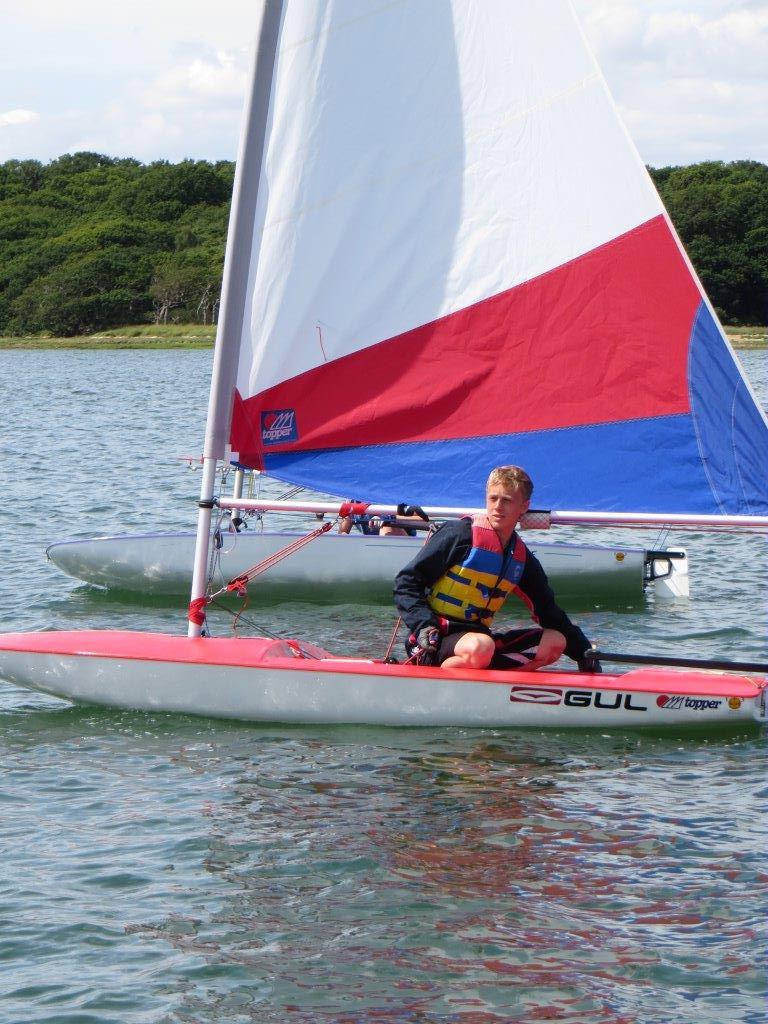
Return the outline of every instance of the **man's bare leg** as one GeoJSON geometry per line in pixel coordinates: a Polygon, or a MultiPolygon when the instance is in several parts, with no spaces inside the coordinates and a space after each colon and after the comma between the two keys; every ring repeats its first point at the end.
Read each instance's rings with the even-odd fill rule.
{"type": "Polygon", "coordinates": [[[489,634],[468,632],[462,635],[456,644],[453,655],[442,662],[442,668],[467,668],[480,669],[488,667],[495,652],[495,643],[489,634]]]}
{"type": "Polygon", "coordinates": [[[537,649],[535,658],[529,663],[520,667],[527,670],[535,670],[554,663],[561,657],[565,650],[566,644],[565,638],[558,630],[544,629],[537,649]]]}

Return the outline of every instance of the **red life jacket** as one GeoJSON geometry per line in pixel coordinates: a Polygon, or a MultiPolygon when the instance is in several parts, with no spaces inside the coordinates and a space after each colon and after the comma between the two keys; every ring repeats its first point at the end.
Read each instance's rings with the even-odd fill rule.
{"type": "Polygon", "coordinates": [[[516,536],[512,550],[508,552],[506,558],[497,534],[490,524],[487,515],[472,516],[472,546],[464,561],[453,565],[432,586],[426,602],[437,615],[461,622],[480,623],[489,627],[496,612],[500,609],[508,595],[514,590],[522,575],[526,560],[526,549],[522,540],[516,536]]]}

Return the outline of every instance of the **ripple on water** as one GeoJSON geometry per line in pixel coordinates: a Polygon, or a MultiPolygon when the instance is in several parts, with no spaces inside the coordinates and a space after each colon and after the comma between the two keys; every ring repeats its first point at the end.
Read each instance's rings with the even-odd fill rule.
{"type": "MultiPolygon", "coordinates": [[[[55,700],[4,687],[0,736],[0,959],[5,969],[0,1018],[11,1022],[184,1022],[446,1022],[459,1024],[543,1020],[589,1024],[680,1024],[764,1020],[768,878],[763,810],[768,793],[765,737],[695,740],[459,730],[292,729],[69,708],[55,700]]],[[[114,598],[66,579],[43,557],[46,542],[66,536],[188,528],[200,477],[178,469],[176,456],[200,449],[200,394],[207,393],[210,353],[6,353],[22,386],[6,394],[3,444],[8,471],[0,607],[6,630],[45,626],[176,629],[183,612],[173,604],[114,598]],[[31,476],[40,497],[28,500],[31,476]]],[[[767,595],[764,538],[685,536],[691,559],[691,601],[579,611],[579,621],[608,648],[765,659],[767,595]]],[[[286,627],[350,654],[385,646],[394,620],[390,608],[345,604],[327,607],[260,603],[248,612],[257,625],[281,633],[286,627]]],[[[763,389],[768,383],[761,352],[750,354],[763,389]]],[[[229,629],[223,612],[215,627],[229,629]]]]}

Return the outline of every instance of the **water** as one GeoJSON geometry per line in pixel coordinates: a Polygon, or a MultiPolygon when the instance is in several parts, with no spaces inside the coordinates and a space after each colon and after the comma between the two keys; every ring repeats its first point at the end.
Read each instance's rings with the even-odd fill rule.
{"type": "MultiPolygon", "coordinates": [[[[768,794],[766,737],[652,738],[506,731],[264,727],[79,708],[0,683],[0,1022],[268,1022],[485,1022],[541,1020],[609,1024],[727,1021],[765,1022],[768,870],[762,813],[768,794]]],[[[190,526],[199,480],[176,457],[199,452],[211,352],[3,352],[0,356],[3,411],[0,612],[5,630],[89,626],[178,630],[183,610],[108,597],[63,576],[43,558],[46,543],[63,537],[190,526]]],[[[644,601],[629,609],[580,609],[577,621],[605,646],[767,660],[765,542],[758,538],[684,535],[691,559],[692,599],[669,606],[644,601]]],[[[388,608],[260,604],[249,614],[258,626],[294,633],[349,653],[377,650],[393,621],[388,608]]],[[[768,397],[768,353],[740,354],[764,403],[768,397]]],[[[217,612],[215,631],[228,630],[228,615],[217,612]]]]}

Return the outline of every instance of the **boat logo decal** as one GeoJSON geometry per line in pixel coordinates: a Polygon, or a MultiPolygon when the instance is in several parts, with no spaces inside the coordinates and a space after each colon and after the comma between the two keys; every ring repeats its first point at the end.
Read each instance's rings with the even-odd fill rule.
{"type": "Polygon", "coordinates": [[[513,702],[554,705],[561,705],[576,708],[592,708],[604,710],[617,710],[621,708],[625,710],[643,712],[648,710],[647,705],[634,702],[637,694],[614,691],[595,691],[579,689],[567,689],[551,688],[517,685],[511,687],[509,700],[513,702]]]}
{"type": "Polygon", "coordinates": [[[722,699],[712,699],[694,698],[681,695],[660,695],[656,701],[658,707],[667,710],[675,710],[683,708],[697,710],[715,710],[721,707],[723,702],[722,699]]]}
{"type": "Polygon", "coordinates": [[[517,685],[519,686],[511,686],[510,701],[515,702],[545,704],[557,704],[561,703],[562,697],[562,690],[558,689],[550,689],[517,685]]]}
{"type": "Polygon", "coordinates": [[[291,409],[280,410],[262,411],[261,416],[261,437],[263,445],[270,445],[294,441],[298,439],[295,410],[291,409]]]}

